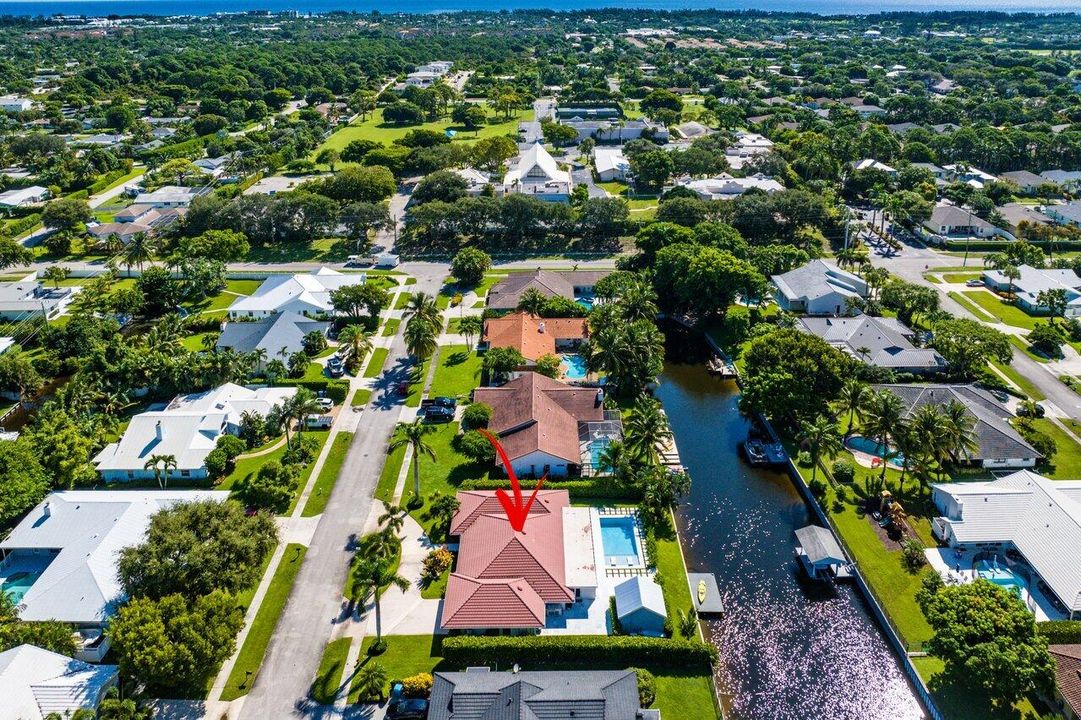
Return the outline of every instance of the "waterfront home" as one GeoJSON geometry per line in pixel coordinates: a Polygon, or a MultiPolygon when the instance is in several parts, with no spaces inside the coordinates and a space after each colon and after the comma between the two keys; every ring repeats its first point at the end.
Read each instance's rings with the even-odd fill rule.
{"type": "Polygon", "coordinates": [[[493,310],[515,310],[527,291],[532,289],[549,298],[558,296],[590,306],[592,302],[594,288],[598,281],[607,276],[612,271],[556,271],[539,269],[531,272],[513,272],[492,287],[487,294],[487,307],[493,310]]]}
{"type": "Polygon", "coordinates": [[[1036,592],[1045,596],[1053,595],[1071,619],[1081,612],[1081,507],[1081,481],[1054,481],[1030,471],[1022,470],[990,481],[938,484],[932,485],[932,499],[941,516],[932,519],[932,529],[936,537],[954,548],[1001,546],[998,550],[988,548],[984,562],[974,559],[976,575],[1004,585],[1013,584],[1030,596],[1036,592]],[[1025,559],[1023,565],[1011,560],[1012,550],[1025,559]]]}
{"type": "Polygon", "coordinates": [[[596,388],[572,386],[533,372],[524,372],[501,387],[476,388],[472,400],[491,406],[493,412],[488,428],[498,437],[518,477],[562,477],[579,474],[593,465],[608,443],[623,435],[618,411],[609,411],[604,408],[602,391],[596,388]]]}
{"type": "Polygon", "coordinates": [[[989,469],[1032,468],[1041,456],[1013,427],[1008,421],[1014,417],[1005,406],[984,390],[973,385],[959,384],[877,384],[873,386],[876,391],[888,390],[900,398],[905,406],[905,416],[909,416],[922,406],[931,405],[941,407],[955,400],[965,406],[967,416],[973,421],[978,446],[975,452],[968,454],[963,458],[966,463],[989,469]]]}
{"type": "Polygon", "coordinates": [[[175,397],[168,405],[135,415],[119,441],[108,444],[92,461],[105,482],[123,482],[135,480],[153,480],[157,478],[154,469],[144,467],[153,455],[173,455],[176,465],[166,474],[169,479],[193,480],[207,478],[206,457],[215,448],[218,438],[226,434],[239,435],[243,414],[252,413],[263,418],[297,392],[296,387],[263,387],[250,389],[229,382],[214,389],[175,397]]]}
{"type": "Polygon", "coordinates": [[[614,594],[617,618],[623,631],[628,634],[664,637],[664,628],[667,618],[667,612],[662,589],[653,578],[641,575],[636,575],[621,582],[615,586],[614,594]]]}
{"type": "Polygon", "coordinates": [[[999,292],[1007,293],[1012,291],[1018,306],[1030,313],[1043,314],[1049,313],[1050,309],[1040,301],[1040,293],[1050,290],[1061,290],[1065,292],[1066,304],[1064,315],[1071,318],[1081,316],[1081,278],[1072,269],[1037,268],[1027,265],[1017,266],[1019,277],[1011,280],[998,270],[985,270],[982,274],[982,280],[986,286],[999,292]]]}
{"type": "Polygon", "coordinates": [[[215,349],[219,351],[230,350],[237,353],[245,353],[265,351],[267,360],[261,360],[255,369],[256,372],[263,372],[267,361],[275,359],[285,360],[290,355],[304,350],[303,339],[309,332],[317,332],[325,335],[331,324],[327,321],[316,321],[291,311],[287,311],[268,316],[255,321],[233,321],[226,323],[216,342],[215,349]]]}
{"type": "Polygon", "coordinates": [[[588,336],[588,323],[586,318],[542,318],[523,312],[516,312],[502,317],[485,319],[482,339],[485,346],[490,348],[503,347],[510,347],[518,350],[527,361],[535,362],[540,357],[561,352],[573,352],[588,336]]]}
{"type": "Polygon", "coordinates": [[[54,492],[27,514],[0,544],[0,583],[16,605],[21,620],[30,622],[53,620],[71,624],[79,635],[78,659],[100,662],[110,646],[102,631],[125,598],[116,565],[120,550],[141,541],[154,514],[177,503],[195,501],[225,501],[229,492],[185,490],[87,490],[54,492]]]}
{"type": "Polygon", "coordinates": [[[427,720],[455,720],[469,718],[513,719],[524,718],[594,718],[598,720],[660,720],[659,710],[641,710],[635,670],[616,670],[491,672],[487,667],[472,667],[463,672],[434,672],[427,720]]]}
{"type": "Polygon", "coordinates": [[[13,208],[27,207],[43,203],[49,198],[50,194],[48,188],[34,185],[29,187],[10,190],[0,193],[0,207],[13,208]]]}
{"type": "Polygon", "coordinates": [[[4,711],[3,717],[24,720],[44,720],[48,717],[68,717],[81,710],[94,711],[109,689],[118,684],[118,667],[114,665],[93,665],[29,644],[22,644],[0,653],[0,695],[3,699],[4,711]]]}
{"type": "Polygon", "coordinates": [[[334,311],[331,296],[333,291],[348,286],[364,284],[367,280],[366,274],[345,274],[326,267],[322,267],[309,273],[300,273],[292,275],[269,275],[252,295],[239,297],[228,308],[229,318],[265,318],[275,314],[290,312],[310,317],[332,315],[334,311]]]}
{"type": "Polygon", "coordinates": [[[541,490],[531,507],[524,532],[518,532],[511,525],[495,493],[491,491],[464,491],[457,494],[460,505],[451,522],[450,534],[458,539],[458,556],[448,582],[440,620],[441,629],[476,632],[499,631],[532,633],[540,630],[580,600],[595,598],[598,583],[591,537],[581,537],[581,529],[589,528],[591,536],[590,508],[571,508],[567,490],[541,490]]]}
{"type": "Polygon", "coordinates": [[[505,192],[523,194],[543,200],[559,202],[569,202],[573,183],[570,172],[560,168],[555,160],[541,144],[537,143],[532,145],[519,156],[505,176],[503,181],[505,192]]]}
{"type": "Polygon", "coordinates": [[[49,320],[64,314],[77,293],[81,291],[81,286],[49,287],[38,280],[37,272],[33,272],[19,280],[0,283],[0,319],[10,322],[17,322],[31,318],[43,317],[49,320]]]}
{"type": "Polygon", "coordinates": [[[811,315],[831,315],[838,316],[849,313],[845,302],[850,298],[866,298],[868,294],[868,284],[857,275],[839,268],[833,263],[816,259],[786,273],[770,276],[776,290],[775,296],[780,307],[789,312],[811,315]]]}
{"type": "Polygon", "coordinates": [[[916,347],[913,342],[916,333],[895,318],[883,318],[862,315],[855,317],[805,317],[797,319],[796,328],[819,337],[831,345],[866,364],[901,372],[922,374],[945,371],[948,367],[945,359],[934,349],[916,347]]]}

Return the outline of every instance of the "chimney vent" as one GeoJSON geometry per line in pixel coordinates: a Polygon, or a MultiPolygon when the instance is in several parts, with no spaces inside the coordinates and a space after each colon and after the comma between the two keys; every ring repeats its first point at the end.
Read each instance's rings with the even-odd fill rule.
{"type": "Polygon", "coordinates": [[[157,420],[155,427],[155,435],[158,440],[163,440],[163,432],[161,420],[157,420]]]}
{"type": "Polygon", "coordinates": [[[542,322],[538,324],[538,332],[542,334],[545,333],[545,324],[546,323],[542,322]]]}
{"type": "Polygon", "coordinates": [[[51,508],[49,502],[45,502],[43,508],[43,514],[45,518],[51,517],[51,508]]]}

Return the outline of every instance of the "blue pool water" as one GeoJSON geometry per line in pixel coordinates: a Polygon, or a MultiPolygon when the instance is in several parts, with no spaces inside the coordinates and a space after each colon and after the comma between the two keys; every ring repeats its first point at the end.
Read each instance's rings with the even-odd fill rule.
{"type": "Polygon", "coordinates": [[[598,470],[605,470],[606,468],[602,467],[602,457],[608,447],[611,443],[611,439],[607,438],[598,438],[590,442],[588,447],[590,456],[590,462],[593,469],[598,470]]]}
{"type": "Polygon", "coordinates": [[[1005,567],[1001,565],[996,569],[992,564],[986,560],[981,560],[976,565],[976,569],[979,576],[984,579],[1012,591],[1019,596],[1022,595],[1022,591],[1028,589],[1026,580],[1005,567]]]}
{"type": "Polygon", "coordinates": [[[636,524],[636,519],[632,516],[627,515],[623,516],[615,516],[601,517],[599,521],[601,529],[601,539],[605,558],[617,557],[621,558],[632,557],[638,558],[639,554],[634,531],[636,524]]]}
{"type": "Polygon", "coordinates": [[[575,302],[588,310],[592,310],[594,306],[594,300],[593,296],[579,296],[575,298],[575,302]]]}
{"type": "Polygon", "coordinates": [[[38,578],[40,573],[18,572],[5,580],[0,587],[4,593],[6,593],[13,603],[17,605],[21,602],[26,593],[38,578]]]}
{"type": "Polygon", "coordinates": [[[562,357],[564,370],[566,378],[571,379],[583,379],[588,375],[585,358],[577,354],[564,354],[562,357]]]}
{"type": "MultiPolygon", "coordinates": [[[[884,450],[883,446],[872,439],[857,435],[850,438],[846,444],[849,449],[860,452],[880,458],[884,456],[884,450]]],[[[892,453],[888,461],[892,465],[898,467],[902,467],[904,463],[904,456],[901,452],[892,453]]]]}

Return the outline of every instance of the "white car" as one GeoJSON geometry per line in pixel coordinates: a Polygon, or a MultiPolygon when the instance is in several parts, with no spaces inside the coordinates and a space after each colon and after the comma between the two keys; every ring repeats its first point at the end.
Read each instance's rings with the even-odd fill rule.
{"type": "Polygon", "coordinates": [[[317,402],[321,409],[325,410],[329,410],[333,408],[334,404],[333,400],[329,398],[324,397],[322,398],[318,398],[317,402]]]}

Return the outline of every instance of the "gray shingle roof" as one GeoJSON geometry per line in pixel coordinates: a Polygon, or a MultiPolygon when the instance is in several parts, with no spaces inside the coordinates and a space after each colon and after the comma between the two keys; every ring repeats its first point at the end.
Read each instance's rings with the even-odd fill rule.
{"type": "Polygon", "coordinates": [[[271,356],[277,353],[284,347],[290,353],[303,350],[303,338],[310,331],[326,332],[331,323],[311,320],[295,312],[283,312],[255,322],[228,322],[217,340],[217,349],[230,349],[238,353],[248,353],[263,347],[271,356]]]}
{"type": "Polygon", "coordinates": [[[601,279],[608,275],[611,271],[559,271],[538,270],[531,272],[511,273],[508,277],[492,287],[487,296],[489,308],[515,310],[522,295],[530,288],[536,289],[546,297],[561,296],[568,299],[574,299],[574,287],[592,287],[601,279]]]}
{"type": "Polygon", "coordinates": [[[576,718],[600,720],[635,720],[640,707],[635,673],[629,670],[611,671],[556,671],[490,672],[483,669],[464,672],[435,672],[428,716],[429,720],[533,720],[537,718],[576,718]]]}
{"type": "Polygon", "coordinates": [[[935,350],[914,347],[909,339],[913,334],[911,330],[895,319],[859,316],[850,318],[828,318],[808,317],[798,319],[796,327],[808,333],[816,335],[837,348],[869,364],[884,368],[923,370],[945,369],[947,361],[935,350]]]}
{"type": "Polygon", "coordinates": [[[974,431],[977,436],[979,447],[971,460],[1037,458],[1043,457],[1024,440],[1008,421],[1012,416],[1006,408],[989,394],[973,385],[929,384],[904,385],[900,384],[882,384],[873,386],[876,391],[887,389],[899,397],[906,406],[908,415],[923,405],[944,406],[954,399],[964,404],[969,414],[975,421],[974,431]]]}

